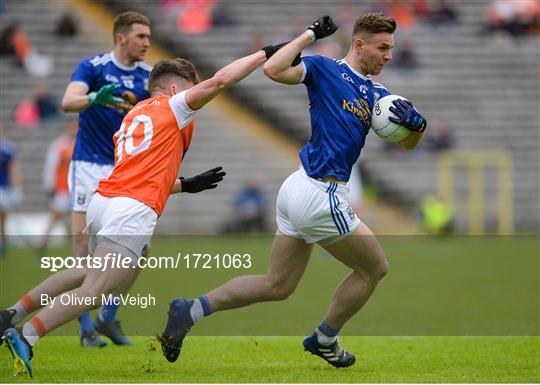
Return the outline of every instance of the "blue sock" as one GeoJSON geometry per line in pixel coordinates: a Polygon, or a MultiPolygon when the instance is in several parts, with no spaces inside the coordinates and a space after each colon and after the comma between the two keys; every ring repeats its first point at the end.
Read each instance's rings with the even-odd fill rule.
{"type": "Polygon", "coordinates": [[[338,335],[340,329],[335,329],[331,327],[323,320],[316,329],[326,336],[330,337],[334,337],[338,335]]]}
{"type": "Polygon", "coordinates": [[[100,309],[98,316],[99,317],[101,321],[111,321],[116,319],[116,315],[117,311],[120,306],[120,305],[109,304],[107,305],[103,305],[100,309]]]}
{"type": "Polygon", "coordinates": [[[318,342],[322,345],[328,346],[335,342],[340,329],[335,329],[330,326],[323,320],[319,325],[315,331],[317,338],[318,342]]]}
{"type": "Polygon", "coordinates": [[[204,315],[205,317],[211,314],[212,314],[212,310],[208,300],[206,296],[203,295],[198,298],[202,306],[204,313],[204,315]]]}
{"type": "Polygon", "coordinates": [[[78,320],[80,324],[80,331],[81,333],[85,331],[94,331],[94,325],[91,320],[90,315],[91,314],[87,312],[83,312],[78,318],[78,320]]]}

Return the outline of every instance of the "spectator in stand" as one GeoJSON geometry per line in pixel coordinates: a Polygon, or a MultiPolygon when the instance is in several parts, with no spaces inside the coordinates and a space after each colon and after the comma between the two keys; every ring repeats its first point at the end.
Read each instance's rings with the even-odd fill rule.
{"type": "Polygon", "coordinates": [[[48,93],[47,88],[47,84],[43,81],[39,81],[34,84],[33,90],[33,97],[37,107],[39,115],[40,121],[43,121],[58,117],[59,111],[58,103],[57,103],[52,95],[48,93]]]}
{"type": "Polygon", "coordinates": [[[52,70],[53,62],[51,57],[38,54],[37,50],[33,47],[27,34],[23,28],[18,23],[14,23],[5,28],[2,33],[0,45],[0,54],[5,55],[14,56],[19,64],[24,67],[29,74],[33,76],[43,78],[49,75],[52,70]]]}
{"type": "Polygon", "coordinates": [[[399,27],[400,31],[404,31],[409,30],[415,25],[416,19],[414,9],[414,5],[412,2],[400,0],[383,0],[380,4],[384,14],[391,17],[395,19],[396,23],[399,27]]]}
{"type": "Polygon", "coordinates": [[[234,202],[234,220],[225,226],[224,232],[230,233],[233,232],[250,232],[257,231],[262,232],[268,229],[266,221],[267,213],[267,199],[262,187],[262,181],[258,178],[251,178],[246,183],[243,189],[237,195],[234,202]]]}
{"type": "Polygon", "coordinates": [[[178,2],[181,4],[180,13],[177,22],[177,27],[180,32],[187,34],[203,34],[209,31],[213,26],[212,12],[216,4],[216,0],[184,0],[178,2]]]}
{"type": "Polygon", "coordinates": [[[4,127],[2,122],[0,122],[0,257],[4,257],[7,248],[6,239],[5,226],[7,213],[17,207],[23,201],[22,182],[21,171],[17,160],[14,146],[4,137],[4,127]]]}
{"type": "Polygon", "coordinates": [[[52,96],[47,93],[47,87],[46,83],[42,81],[38,81],[34,86],[32,90],[32,95],[18,104],[15,110],[15,122],[20,127],[27,130],[32,130],[38,126],[42,122],[54,118],[58,116],[58,107],[52,96]]]}
{"type": "Polygon", "coordinates": [[[78,21],[75,15],[69,11],[66,11],[60,18],[57,22],[55,28],[55,33],[60,37],[67,38],[71,38],[76,36],[79,32],[78,27],[78,21]]]}
{"type": "Polygon", "coordinates": [[[237,24],[229,9],[229,5],[223,1],[218,1],[212,11],[212,19],[214,27],[231,26],[237,24]]]}
{"type": "Polygon", "coordinates": [[[446,151],[455,147],[456,145],[456,140],[453,126],[448,118],[442,117],[435,128],[426,138],[426,143],[428,151],[433,152],[439,152],[446,151]]]}
{"type": "Polygon", "coordinates": [[[412,40],[409,38],[405,38],[398,44],[397,51],[394,55],[391,65],[396,67],[400,69],[408,70],[412,70],[418,67],[418,63],[417,54],[414,48],[412,40]]]}
{"type": "Polygon", "coordinates": [[[429,3],[428,0],[414,0],[413,2],[413,6],[414,12],[416,15],[425,19],[428,19],[431,13],[431,8],[429,3]]]}
{"type": "Polygon", "coordinates": [[[50,218],[42,239],[39,246],[38,251],[42,254],[46,251],[51,233],[53,228],[57,223],[64,222],[66,229],[68,229],[67,220],[71,211],[70,197],[68,186],[68,176],[69,166],[72,156],[75,139],[78,127],[78,122],[74,119],[66,128],[64,134],[53,140],[48,149],[43,172],[43,186],[46,193],[50,198],[50,218]]]}
{"type": "Polygon", "coordinates": [[[429,235],[435,235],[440,236],[448,234],[452,232],[453,228],[454,213],[450,204],[445,201],[442,197],[434,195],[425,196],[420,203],[420,211],[422,219],[422,226],[424,231],[429,235]]]}
{"type": "Polygon", "coordinates": [[[39,110],[34,100],[31,96],[30,98],[25,99],[18,104],[15,110],[14,116],[14,120],[17,126],[27,131],[31,131],[36,128],[39,124],[39,110]]]}
{"type": "Polygon", "coordinates": [[[15,22],[8,26],[2,31],[0,47],[0,55],[13,56],[17,61],[20,66],[23,66],[25,58],[31,48],[30,42],[25,32],[19,24],[15,22]]]}
{"type": "Polygon", "coordinates": [[[540,5],[537,0],[522,0],[518,1],[512,0],[495,0],[488,9],[487,14],[487,21],[483,29],[482,33],[491,33],[499,31],[505,32],[515,38],[529,34],[535,34],[538,30],[540,23],[540,5]]]}
{"type": "Polygon", "coordinates": [[[453,0],[438,0],[437,4],[433,7],[431,12],[428,17],[430,24],[434,27],[441,27],[454,25],[459,22],[459,12],[457,7],[453,0]]]}

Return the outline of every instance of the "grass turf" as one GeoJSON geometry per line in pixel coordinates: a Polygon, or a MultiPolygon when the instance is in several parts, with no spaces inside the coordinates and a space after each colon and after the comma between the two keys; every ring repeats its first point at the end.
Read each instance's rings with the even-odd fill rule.
{"type": "MultiPolygon", "coordinates": [[[[424,383],[483,383],[536,383],[540,381],[540,339],[536,337],[343,337],[343,345],[357,355],[357,362],[353,367],[345,369],[335,369],[317,357],[302,352],[301,337],[191,337],[186,340],[181,357],[176,363],[170,364],[162,357],[159,345],[148,338],[136,337],[134,347],[109,347],[102,349],[80,349],[76,337],[54,337],[43,340],[36,348],[33,361],[34,377],[32,382],[55,383],[73,382],[78,383],[138,383],[176,382],[187,383],[299,383],[364,383],[397,383],[401,382],[424,383]]],[[[3,346],[0,353],[0,382],[23,383],[29,379],[10,375],[10,355],[3,346]]]]}
{"type": "MultiPolygon", "coordinates": [[[[391,265],[391,273],[384,279],[365,308],[345,326],[343,345],[357,355],[358,361],[352,368],[336,370],[318,358],[302,352],[300,335],[311,331],[325,312],[337,282],[347,273],[347,269],[329,258],[321,248],[316,249],[306,273],[294,295],[285,302],[259,304],[242,309],[218,313],[198,324],[186,341],[180,361],[171,365],[162,357],[159,346],[154,343],[155,351],[150,351],[146,337],[135,337],[136,345],[128,348],[109,347],[101,350],[83,349],[78,346],[77,322],[70,322],[38,344],[33,364],[36,382],[137,382],[148,383],[171,382],[276,382],[285,383],[308,382],[352,383],[365,382],[471,382],[540,382],[540,342],[539,333],[539,243],[537,237],[455,238],[397,237],[379,237],[391,265]],[[258,335],[289,336],[285,337],[253,337],[258,335]],[[249,337],[225,337],[243,335],[249,337]]],[[[178,252],[241,253],[249,252],[253,257],[253,267],[247,270],[215,269],[159,269],[142,271],[131,293],[151,293],[157,297],[157,304],[144,310],[134,306],[123,306],[118,314],[127,333],[144,336],[161,331],[166,320],[167,302],[178,296],[195,297],[239,274],[259,274],[265,272],[272,237],[208,237],[156,238],[153,243],[152,255],[176,256],[178,252]]],[[[11,248],[6,259],[0,261],[0,308],[11,305],[33,285],[49,275],[48,271],[39,268],[39,260],[32,248],[11,248]]],[[[3,346],[0,350],[0,382],[23,382],[28,380],[11,377],[10,354],[3,346]]],[[[69,249],[52,250],[57,255],[69,255],[69,249]]]]}

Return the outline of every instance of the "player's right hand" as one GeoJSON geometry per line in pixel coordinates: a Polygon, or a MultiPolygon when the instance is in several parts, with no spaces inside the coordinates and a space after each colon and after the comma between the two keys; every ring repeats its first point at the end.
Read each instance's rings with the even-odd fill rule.
{"type": "Polygon", "coordinates": [[[124,99],[112,95],[114,91],[121,87],[120,84],[109,84],[102,87],[96,92],[92,92],[88,94],[88,99],[91,105],[101,104],[102,105],[111,104],[124,103],[124,99]]]}
{"type": "Polygon", "coordinates": [[[337,31],[339,27],[336,25],[331,17],[327,15],[325,15],[316,20],[311,26],[306,29],[311,30],[315,36],[315,40],[318,40],[327,37],[331,35],[337,31]]]}

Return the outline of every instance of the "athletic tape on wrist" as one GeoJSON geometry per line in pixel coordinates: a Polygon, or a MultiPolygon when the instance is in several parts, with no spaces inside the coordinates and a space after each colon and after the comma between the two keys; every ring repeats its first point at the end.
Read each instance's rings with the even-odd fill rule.
{"type": "Polygon", "coordinates": [[[313,42],[317,39],[316,38],[314,31],[310,29],[306,30],[306,32],[310,38],[311,38],[313,42]]]}

